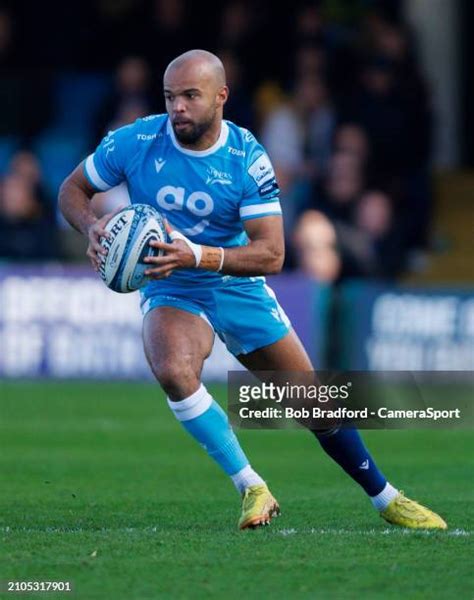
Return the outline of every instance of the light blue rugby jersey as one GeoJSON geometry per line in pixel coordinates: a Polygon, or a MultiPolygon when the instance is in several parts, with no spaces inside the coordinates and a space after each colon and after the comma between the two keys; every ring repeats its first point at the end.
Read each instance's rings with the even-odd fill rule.
{"type": "MultiPolygon", "coordinates": [[[[109,133],[84,163],[85,174],[96,190],[105,191],[126,181],[132,203],[146,203],[156,208],[169,220],[170,224],[197,243],[213,246],[229,247],[245,245],[249,242],[242,223],[246,220],[271,215],[281,215],[278,187],[272,165],[263,148],[249,131],[229,121],[223,121],[219,140],[211,147],[203,151],[189,150],[179,146],[167,114],[149,116],[109,133]]],[[[176,270],[166,281],[167,284],[194,285],[201,282],[218,283],[224,275],[198,269],[176,270]]],[[[164,283],[157,281],[149,284],[147,288],[164,283]]]]}

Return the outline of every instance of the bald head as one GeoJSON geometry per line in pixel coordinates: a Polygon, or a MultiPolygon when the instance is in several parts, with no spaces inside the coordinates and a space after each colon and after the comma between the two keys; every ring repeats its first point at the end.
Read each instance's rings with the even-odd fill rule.
{"type": "Polygon", "coordinates": [[[221,129],[221,123],[223,116],[223,108],[228,96],[228,90],[226,83],[224,66],[217,56],[204,50],[196,50],[186,52],[174,59],[168,66],[164,75],[164,92],[167,111],[177,139],[184,145],[194,148],[204,148],[216,141],[221,129]]]}
{"type": "Polygon", "coordinates": [[[222,62],[217,56],[210,52],[198,49],[194,49],[186,52],[180,55],[170,62],[165,72],[164,77],[165,83],[167,78],[174,72],[178,71],[183,72],[191,71],[198,77],[214,83],[218,87],[226,86],[226,81],[225,70],[222,62]]]}

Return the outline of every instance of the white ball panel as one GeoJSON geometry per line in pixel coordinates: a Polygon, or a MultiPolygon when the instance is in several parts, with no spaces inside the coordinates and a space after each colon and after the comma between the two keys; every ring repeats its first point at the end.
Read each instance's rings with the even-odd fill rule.
{"type": "Polygon", "coordinates": [[[144,271],[150,266],[140,261],[147,255],[161,255],[163,251],[156,251],[148,245],[151,240],[167,241],[163,223],[158,212],[148,205],[133,205],[124,209],[110,220],[106,228],[113,236],[112,240],[102,239],[101,244],[108,249],[108,253],[100,268],[100,274],[107,286],[117,292],[126,293],[136,290],[146,284],[149,278],[144,275],[144,271]]]}

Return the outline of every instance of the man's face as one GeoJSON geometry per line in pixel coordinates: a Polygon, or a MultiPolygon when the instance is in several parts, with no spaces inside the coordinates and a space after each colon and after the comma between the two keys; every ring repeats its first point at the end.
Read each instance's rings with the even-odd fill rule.
{"type": "Polygon", "coordinates": [[[198,68],[192,69],[188,65],[166,71],[164,79],[164,92],[167,112],[169,116],[177,139],[184,144],[195,144],[208,130],[219,117],[218,111],[223,105],[227,97],[227,88],[223,86],[219,87],[211,76],[205,70],[198,68]]]}

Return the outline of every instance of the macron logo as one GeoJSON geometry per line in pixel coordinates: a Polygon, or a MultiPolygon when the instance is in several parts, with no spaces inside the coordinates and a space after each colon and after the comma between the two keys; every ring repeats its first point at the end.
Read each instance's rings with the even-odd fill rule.
{"type": "Polygon", "coordinates": [[[276,320],[281,322],[282,321],[281,316],[279,312],[276,308],[274,308],[270,311],[272,315],[276,320]]]}
{"type": "Polygon", "coordinates": [[[157,160],[155,158],[155,168],[157,173],[160,173],[161,169],[162,169],[166,162],[166,161],[160,158],[161,159],[157,160]]]}
{"type": "Polygon", "coordinates": [[[369,468],[369,461],[367,458],[359,467],[359,469],[366,470],[370,469],[369,468]]]}

